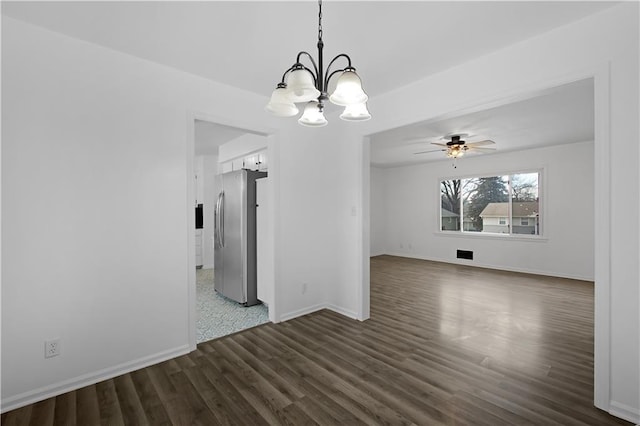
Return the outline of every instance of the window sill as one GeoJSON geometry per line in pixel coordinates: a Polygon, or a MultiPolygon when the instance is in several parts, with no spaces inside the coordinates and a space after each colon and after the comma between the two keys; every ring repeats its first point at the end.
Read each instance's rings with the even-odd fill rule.
{"type": "Polygon", "coordinates": [[[433,235],[440,237],[466,238],[477,239],[499,240],[512,241],[522,241],[540,243],[547,243],[549,239],[542,236],[534,236],[506,234],[498,234],[474,232],[443,231],[436,231],[433,235]]]}

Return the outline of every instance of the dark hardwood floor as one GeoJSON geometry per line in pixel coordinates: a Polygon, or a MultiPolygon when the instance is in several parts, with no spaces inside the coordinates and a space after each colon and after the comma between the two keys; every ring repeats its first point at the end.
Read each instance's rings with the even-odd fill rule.
{"type": "Polygon", "coordinates": [[[371,258],[371,319],[362,323],[325,310],[280,324],[267,324],[204,344],[190,354],[3,414],[2,425],[214,425],[307,424],[528,425],[595,425],[628,424],[593,407],[593,283],[496,271],[387,256],[371,258]]]}

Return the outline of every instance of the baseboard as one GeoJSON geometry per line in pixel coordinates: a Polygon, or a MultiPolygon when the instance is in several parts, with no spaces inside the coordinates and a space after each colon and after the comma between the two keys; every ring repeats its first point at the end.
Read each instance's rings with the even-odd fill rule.
{"type": "Polygon", "coordinates": [[[321,303],[323,304],[318,304],[280,315],[279,322],[283,322],[305,315],[327,308],[327,304],[321,303]]]}
{"type": "Polygon", "coordinates": [[[143,368],[180,356],[190,352],[189,344],[165,351],[129,362],[90,373],[57,383],[43,387],[14,396],[2,399],[0,403],[0,412],[2,413],[53,397],[71,391],[128,373],[143,368]]]}
{"type": "Polygon", "coordinates": [[[619,403],[615,401],[610,401],[609,413],[612,415],[631,422],[636,424],[636,425],[640,424],[640,409],[628,406],[624,404],[619,403]]]}
{"type": "Polygon", "coordinates": [[[357,320],[359,319],[357,313],[332,304],[327,304],[326,309],[327,309],[350,318],[357,320]]]}
{"type": "Polygon", "coordinates": [[[212,264],[205,264],[207,265],[202,265],[201,269],[214,269],[214,265],[212,264]]]}
{"type": "Polygon", "coordinates": [[[417,259],[468,266],[490,269],[521,273],[539,275],[587,281],[594,281],[594,277],[587,277],[578,275],[568,274],[530,269],[480,263],[476,261],[440,258],[423,256],[414,254],[397,252],[391,252],[386,255],[417,259]]]}
{"type": "Polygon", "coordinates": [[[305,308],[285,314],[280,316],[280,322],[288,321],[297,317],[303,316],[323,309],[327,309],[337,313],[353,319],[358,320],[358,315],[354,312],[343,308],[336,305],[326,303],[322,303],[309,307],[305,308]]]}

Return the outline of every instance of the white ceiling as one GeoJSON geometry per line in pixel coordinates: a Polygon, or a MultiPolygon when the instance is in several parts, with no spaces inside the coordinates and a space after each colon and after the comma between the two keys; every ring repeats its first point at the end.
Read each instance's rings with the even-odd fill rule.
{"type": "MultiPolygon", "coordinates": [[[[203,2],[169,1],[115,2],[104,1],[38,2],[10,2],[2,1],[3,14],[65,34],[266,96],[270,94],[286,69],[294,63],[297,52],[304,50],[314,53],[316,48],[318,7],[316,1],[203,2]]],[[[350,2],[324,1],[323,6],[323,34],[326,61],[339,53],[348,53],[363,80],[366,92],[372,97],[562,25],[571,22],[615,4],[611,2],[573,1],[518,1],[512,2],[360,1],[350,2]]]]}
{"type": "MultiPolygon", "coordinates": [[[[2,14],[17,19],[265,96],[265,101],[286,69],[294,62],[297,52],[305,49],[316,56],[318,2],[309,0],[275,2],[221,1],[201,2],[171,1],[113,2],[80,1],[62,2],[1,2],[2,14]]],[[[406,1],[324,1],[323,6],[323,37],[325,44],[325,63],[339,52],[349,54],[363,81],[364,87],[374,103],[376,96],[459,64],[580,19],[615,4],[609,1],[406,1]]],[[[385,165],[437,160],[443,153],[427,154],[418,158],[412,152],[428,149],[428,143],[410,145],[406,140],[421,137],[437,138],[451,132],[464,132],[495,140],[500,151],[592,139],[593,89],[590,83],[583,83],[514,104],[436,122],[421,123],[374,135],[371,155],[373,163],[385,165]]],[[[211,153],[219,145],[242,134],[243,130],[212,124],[196,124],[196,132],[208,134],[209,146],[198,146],[199,153],[211,153]]]]}
{"type": "Polygon", "coordinates": [[[549,89],[530,98],[467,114],[438,120],[425,121],[371,135],[371,163],[380,166],[389,166],[443,160],[447,160],[445,153],[438,151],[416,155],[416,152],[439,149],[430,142],[442,142],[443,136],[455,133],[465,133],[470,136],[463,138],[468,142],[490,139],[495,142],[496,153],[508,151],[521,150],[544,146],[590,141],[594,140],[594,95],[593,78],[580,81],[549,89]]]}
{"type": "Polygon", "coordinates": [[[195,155],[218,155],[218,147],[243,135],[248,133],[246,130],[201,120],[195,120],[194,133],[195,151],[195,155]]]}

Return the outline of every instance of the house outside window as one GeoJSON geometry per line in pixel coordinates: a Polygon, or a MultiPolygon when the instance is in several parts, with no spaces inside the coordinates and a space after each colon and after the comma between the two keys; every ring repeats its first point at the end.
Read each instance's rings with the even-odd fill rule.
{"type": "Polygon", "coordinates": [[[505,175],[474,177],[469,178],[444,180],[440,181],[441,197],[440,215],[441,223],[440,230],[444,232],[453,231],[457,232],[502,234],[513,235],[540,235],[540,224],[541,220],[539,190],[540,172],[528,172],[505,175]]]}

